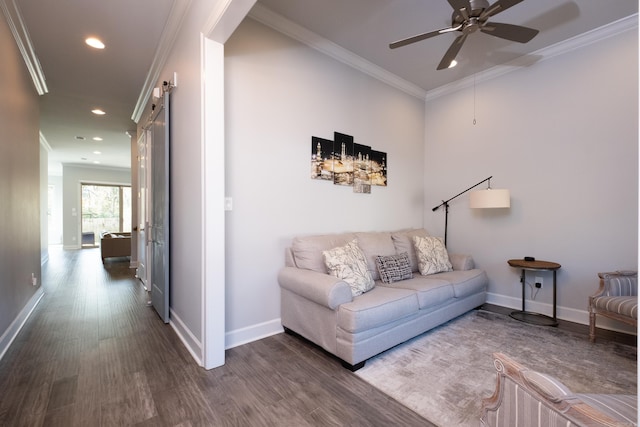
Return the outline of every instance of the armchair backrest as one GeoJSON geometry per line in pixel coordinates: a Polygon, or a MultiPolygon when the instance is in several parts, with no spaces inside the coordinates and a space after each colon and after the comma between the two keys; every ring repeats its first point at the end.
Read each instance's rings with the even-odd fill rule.
{"type": "Polygon", "coordinates": [[[601,287],[604,287],[603,295],[608,296],[638,296],[638,291],[637,272],[633,271],[615,271],[617,272],[598,273],[601,280],[601,287]]]}

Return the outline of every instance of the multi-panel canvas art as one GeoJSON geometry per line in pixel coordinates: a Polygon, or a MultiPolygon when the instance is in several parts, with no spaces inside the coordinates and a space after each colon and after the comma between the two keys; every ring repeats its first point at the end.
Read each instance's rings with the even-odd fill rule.
{"type": "Polygon", "coordinates": [[[369,146],[355,143],[353,136],[335,132],[333,141],[313,136],[311,143],[311,178],[320,180],[333,181],[335,185],[352,186],[355,193],[371,193],[371,186],[387,186],[387,153],[374,150],[369,146]]]}
{"type": "Polygon", "coordinates": [[[334,143],[333,141],[317,137],[312,137],[311,158],[311,178],[316,179],[332,181],[334,180],[334,173],[333,168],[334,158],[333,149],[334,143]]]}

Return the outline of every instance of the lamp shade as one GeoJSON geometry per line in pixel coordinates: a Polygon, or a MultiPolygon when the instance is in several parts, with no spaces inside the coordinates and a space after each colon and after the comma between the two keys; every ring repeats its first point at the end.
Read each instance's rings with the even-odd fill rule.
{"type": "Polygon", "coordinates": [[[510,194],[508,189],[486,189],[470,192],[470,208],[510,208],[510,194]]]}

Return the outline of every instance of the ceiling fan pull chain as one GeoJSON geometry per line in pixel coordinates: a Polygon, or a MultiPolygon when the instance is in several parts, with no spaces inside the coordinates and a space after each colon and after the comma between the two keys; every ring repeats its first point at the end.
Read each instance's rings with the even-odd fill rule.
{"type": "Polygon", "coordinates": [[[473,110],[473,125],[476,125],[477,121],[476,123],[476,75],[474,72],[474,82],[473,89],[474,87],[473,110]]]}

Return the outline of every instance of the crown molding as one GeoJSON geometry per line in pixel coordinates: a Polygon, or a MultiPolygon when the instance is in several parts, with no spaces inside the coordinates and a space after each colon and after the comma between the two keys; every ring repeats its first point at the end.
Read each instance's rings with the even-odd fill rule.
{"type": "Polygon", "coordinates": [[[179,32],[184,18],[188,10],[191,0],[174,0],[173,4],[166,22],[151,66],[146,78],[142,89],[137,101],[131,118],[136,124],[139,121],[158,79],[179,32]]]}
{"type": "Polygon", "coordinates": [[[437,88],[427,92],[425,100],[427,102],[472,86],[476,84],[488,81],[494,79],[503,75],[531,65],[530,57],[533,56],[540,58],[534,62],[537,63],[561,55],[606,39],[613,36],[638,28],[638,15],[637,13],[611,23],[563,41],[515,59],[502,65],[499,65],[465,78],[437,88]]]}
{"type": "Polygon", "coordinates": [[[45,77],[39,61],[34,49],[27,29],[18,7],[14,0],[0,0],[0,7],[6,19],[6,21],[14,37],[15,41],[33,81],[36,90],[39,95],[43,95],[48,93],[48,89],[45,77]]]}
{"type": "Polygon", "coordinates": [[[49,153],[51,153],[53,150],[42,132],[40,130],[39,135],[39,141],[41,146],[49,153]]]}
{"type": "Polygon", "coordinates": [[[423,100],[426,95],[426,91],[416,85],[405,80],[392,73],[389,72],[346,49],[287,19],[280,15],[257,3],[250,12],[248,16],[261,23],[333,58],[347,65],[417,98],[423,100]]]}
{"type": "Polygon", "coordinates": [[[257,0],[226,0],[219,1],[209,16],[203,28],[202,33],[208,38],[219,43],[224,44],[256,3],[257,0]]]}

